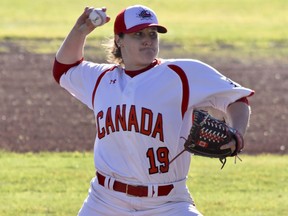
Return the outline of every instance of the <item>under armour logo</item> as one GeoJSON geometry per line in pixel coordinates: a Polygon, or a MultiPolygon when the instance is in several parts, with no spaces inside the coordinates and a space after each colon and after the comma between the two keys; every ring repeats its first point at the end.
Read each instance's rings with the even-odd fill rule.
{"type": "Polygon", "coordinates": [[[116,83],[116,79],[110,80],[110,83],[108,84],[115,84],[116,83]]]}

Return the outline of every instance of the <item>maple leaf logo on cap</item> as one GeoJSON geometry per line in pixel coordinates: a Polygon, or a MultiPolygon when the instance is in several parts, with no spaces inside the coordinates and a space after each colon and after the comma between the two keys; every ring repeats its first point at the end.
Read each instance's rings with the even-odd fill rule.
{"type": "Polygon", "coordinates": [[[139,31],[148,27],[157,27],[157,32],[162,33],[166,33],[167,29],[163,26],[158,23],[157,17],[154,11],[151,9],[147,7],[139,5],[134,5],[122,10],[117,16],[114,23],[114,33],[117,34],[123,33],[126,34],[135,32],[139,31]]]}
{"type": "Polygon", "coordinates": [[[143,9],[143,10],[139,12],[138,17],[142,19],[152,19],[153,17],[153,16],[150,12],[150,11],[143,9]]]}

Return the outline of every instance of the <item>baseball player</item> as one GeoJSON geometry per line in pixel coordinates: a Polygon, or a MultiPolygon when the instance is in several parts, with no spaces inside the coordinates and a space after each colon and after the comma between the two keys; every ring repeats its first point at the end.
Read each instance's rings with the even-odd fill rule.
{"type": "MultiPolygon", "coordinates": [[[[101,26],[94,26],[88,16],[94,8],[87,6],[57,52],[54,64],[53,73],[55,80],[75,97],[88,106],[94,112],[96,124],[96,137],[94,145],[94,160],[96,175],[92,180],[88,196],[79,212],[79,216],[132,216],[202,215],[197,209],[186,185],[186,181],[190,163],[191,153],[185,152],[170,165],[170,160],[183,150],[184,140],[180,137],[186,137],[193,123],[192,116],[193,110],[200,107],[209,107],[225,113],[225,120],[243,135],[249,122],[250,110],[247,97],[253,95],[253,90],[243,87],[224,76],[209,65],[193,59],[158,59],[159,45],[159,35],[168,32],[165,26],[159,24],[155,12],[146,6],[134,5],[123,10],[118,14],[114,22],[114,36],[110,52],[110,63],[94,63],[83,59],[83,52],[87,35],[101,26]]],[[[235,142],[230,142],[225,148],[235,149],[235,142]]],[[[105,22],[111,20],[108,15],[105,22]]],[[[103,8],[97,10],[107,11],[103,8]]]]}

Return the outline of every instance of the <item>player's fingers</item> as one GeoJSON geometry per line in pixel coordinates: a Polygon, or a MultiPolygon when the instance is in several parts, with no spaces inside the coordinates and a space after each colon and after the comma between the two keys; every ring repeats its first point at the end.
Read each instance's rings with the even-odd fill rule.
{"type": "Polygon", "coordinates": [[[87,17],[88,17],[90,13],[94,10],[94,7],[85,7],[85,10],[84,11],[87,17]]]}
{"type": "Polygon", "coordinates": [[[86,24],[87,28],[91,31],[95,29],[96,28],[93,24],[91,20],[88,18],[86,20],[86,24]]]}
{"type": "MultiPolygon", "coordinates": [[[[78,20],[77,24],[78,24],[80,31],[84,33],[84,34],[88,34],[92,32],[97,26],[95,26],[89,17],[90,13],[94,11],[92,10],[96,10],[95,9],[94,7],[90,7],[86,6],[83,13],[78,20]]],[[[111,18],[106,16],[106,18],[105,23],[109,22],[111,18]]],[[[105,10],[106,12],[106,8],[104,7],[100,9],[104,12],[105,10]]]]}
{"type": "Polygon", "coordinates": [[[111,19],[108,15],[106,18],[106,23],[108,23],[111,19]]]}
{"type": "Polygon", "coordinates": [[[85,7],[84,11],[83,12],[77,20],[76,24],[79,28],[84,24],[86,23],[87,17],[88,19],[90,12],[94,9],[90,7],[85,7]]]}
{"type": "MultiPolygon", "coordinates": [[[[111,20],[110,16],[109,16],[106,14],[106,23],[107,23],[111,20]]],[[[107,8],[106,7],[102,7],[101,10],[106,13],[106,12],[107,10],[107,8]]]]}
{"type": "Polygon", "coordinates": [[[235,132],[235,137],[237,144],[237,152],[240,152],[244,147],[244,140],[242,135],[238,132],[236,134],[235,132]]]}
{"type": "Polygon", "coordinates": [[[220,148],[221,150],[228,149],[230,148],[232,153],[233,152],[234,152],[236,148],[236,143],[234,139],[232,141],[227,144],[226,144],[220,147],[222,148],[220,148]]]}

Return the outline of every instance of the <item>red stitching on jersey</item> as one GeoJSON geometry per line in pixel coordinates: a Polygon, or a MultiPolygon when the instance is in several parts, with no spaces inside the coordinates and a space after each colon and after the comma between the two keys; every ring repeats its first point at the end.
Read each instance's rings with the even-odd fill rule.
{"type": "Polygon", "coordinates": [[[116,68],[118,67],[116,66],[113,67],[108,69],[102,72],[102,73],[98,78],[95,85],[92,95],[92,106],[94,110],[94,102],[96,91],[99,85],[101,80],[106,73],[112,71],[116,68]]]}
{"type": "Polygon", "coordinates": [[[182,68],[176,65],[168,65],[168,67],[175,71],[180,78],[181,79],[183,92],[182,99],[182,104],[181,109],[182,113],[182,117],[183,119],[184,115],[188,108],[189,96],[189,83],[186,75],[182,68]]]}

